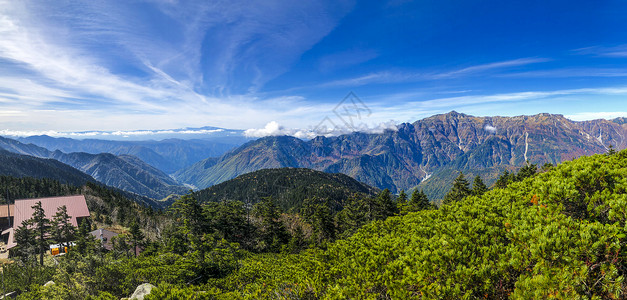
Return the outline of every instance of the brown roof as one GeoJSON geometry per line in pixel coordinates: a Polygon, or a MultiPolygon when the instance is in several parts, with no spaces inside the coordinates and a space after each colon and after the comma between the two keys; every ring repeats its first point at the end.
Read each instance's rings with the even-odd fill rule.
{"type": "Polygon", "coordinates": [[[14,228],[21,226],[22,221],[30,219],[34,211],[32,207],[38,202],[41,202],[47,218],[51,220],[56,213],[58,208],[64,205],[66,206],[68,215],[71,217],[70,221],[74,226],[78,226],[77,219],[79,217],[89,217],[90,215],[86,203],[85,197],[81,194],[76,196],[55,197],[45,198],[26,199],[16,200],[15,203],[15,209],[14,207],[15,215],[13,225],[14,228]]]}
{"type": "Polygon", "coordinates": [[[72,225],[78,226],[77,218],[90,216],[86,203],[85,197],[81,194],[76,196],[53,197],[45,198],[23,199],[15,200],[14,209],[14,217],[13,226],[10,230],[6,230],[2,233],[9,233],[7,249],[9,249],[15,246],[14,237],[14,232],[22,223],[22,222],[31,218],[34,210],[32,207],[38,202],[41,202],[47,218],[51,220],[56,213],[58,208],[65,205],[72,225]]]}
{"type": "Polygon", "coordinates": [[[9,204],[8,207],[9,205],[8,209],[6,204],[0,204],[0,218],[5,218],[8,216],[14,217],[14,204],[9,204]]]}

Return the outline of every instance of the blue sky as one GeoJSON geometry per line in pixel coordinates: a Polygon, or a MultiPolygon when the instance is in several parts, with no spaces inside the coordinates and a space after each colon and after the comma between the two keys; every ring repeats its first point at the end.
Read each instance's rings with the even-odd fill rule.
{"type": "Polygon", "coordinates": [[[321,123],[347,127],[337,105],[352,91],[364,110],[352,117],[356,122],[342,130],[377,130],[452,110],[480,116],[560,113],[577,120],[627,116],[627,1],[399,1],[168,1],[0,1],[0,133],[22,132],[35,133],[61,131],[158,129],[211,126],[250,130],[253,135],[281,132],[299,135],[314,130],[321,123]]]}

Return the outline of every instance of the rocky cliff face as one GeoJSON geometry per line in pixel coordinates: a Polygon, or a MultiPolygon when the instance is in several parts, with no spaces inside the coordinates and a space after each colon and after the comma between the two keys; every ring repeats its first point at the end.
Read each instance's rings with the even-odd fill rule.
{"type": "Polygon", "coordinates": [[[399,125],[397,131],[390,131],[380,134],[355,133],[332,138],[318,137],[307,142],[291,137],[267,137],[246,144],[224,155],[213,165],[202,170],[201,175],[194,171],[194,181],[190,182],[184,171],[176,175],[179,180],[203,188],[219,183],[245,173],[266,168],[289,167],[303,167],[329,172],[344,173],[356,179],[379,188],[389,188],[393,191],[412,188],[442,170],[493,170],[497,172],[507,168],[521,167],[526,161],[539,164],[559,162],[583,155],[606,152],[610,144],[617,149],[627,148],[627,125],[620,120],[598,120],[578,122],[567,119],[563,115],[544,114],[510,117],[477,117],[455,112],[445,114],[437,115],[414,122],[399,125]]]}

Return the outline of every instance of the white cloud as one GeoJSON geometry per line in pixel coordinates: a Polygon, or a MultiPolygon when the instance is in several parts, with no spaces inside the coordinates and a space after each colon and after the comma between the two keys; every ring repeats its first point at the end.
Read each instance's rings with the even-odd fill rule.
{"type": "Polygon", "coordinates": [[[567,115],[565,117],[572,120],[577,121],[581,121],[599,119],[606,119],[608,120],[620,117],[627,117],[627,112],[582,112],[580,113],[579,113],[567,115]]]}
{"type": "Polygon", "coordinates": [[[489,132],[492,133],[496,133],[497,129],[497,128],[490,125],[486,125],[484,128],[484,130],[489,132]]]}
{"type": "Polygon", "coordinates": [[[32,131],[7,130],[9,129],[0,130],[0,136],[10,136],[23,137],[43,135],[54,137],[62,137],[85,138],[89,137],[94,138],[104,138],[113,136],[115,137],[148,136],[171,135],[171,134],[184,135],[195,135],[202,134],[211,135],[209,134],[224,132],[225,130],[221,128],[213,129],[199,129],[175,129],[153,130],[114,131],[88,131],[72,132],[48,130],[44,131],[30,130],[32,131]]]}
{"type": "Polygon", "coordinates": [[[325,118],[318,126],[305,129],[289,128],[279,125],[277,121],[272,121],[266,124],[264,128],[256,129],[247,129],[244,133],[245,136],[258,138],[268,136],[281,136],[285,135],[292,136],[303,139],[312,139],[318,136],[324,136],[326,137],[337,136],[354,132],[361,132],[371,134],[379,134],[389,130],[395,131],[398,130],[397,122],[391,120],[387,122],[383,122],[372,126],[362,123],[355,127],[350,128],[346,126],[337,125],[328,119],[325,118]]]}

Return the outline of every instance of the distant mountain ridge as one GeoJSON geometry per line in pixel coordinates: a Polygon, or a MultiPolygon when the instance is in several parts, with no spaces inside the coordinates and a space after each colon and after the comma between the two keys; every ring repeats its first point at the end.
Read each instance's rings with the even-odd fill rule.
{"type": "Polygon", "coordinates": [[[619,119],[576,122],[559,115],[545,113],[531,116],[501,117],[476,117],[452,111],[446,114],[437,115],[411,123],[401,123],[396,131],[387,131],[381,134],[354,133],[335,137],[318,137],[308,141],[286,136],[262,138],[245,144],[225,154],[216,161],[201,161],[189,168],[179,171],[174,175],[178,180],[201,188],[210,186],[249,172],[266,168],[292,167],[307,168],[328,172],[346,174],[360,181],[379,188],[389,188],[395,192],[401,189],[412,189],[425,180],[435,181],[439,175],[444,170],[483,170],[487,173],[497,173],[504,169],[521,167],[527,160],[533,163],[557,163],[583,155],[606,152],[610,144],[617,149],[624,149],[627,145],[627,125],[619,119]]]}
{"type": "Polygon", "coordinates": [[[158,141],[151,140],[139,141],[118,141],[95,139],[85,139],[57,138],[44,135],[16,138],[20,142],[34,144],[52,151],[59,150],[66,153],[77,152],[84,152],[92,154],[109,153],[117,155],[132,155],[168,174],[174,173],[178,170],[193,164],[208,157],[219,157],[231,149],[244,143],[248,140],[243,137],[218,137],[211,139],[193,139],[189,140],[175,139],[169,139],[158,141]]]}
{"type": "Polygon", "coordinates": [[[161,171],[147,164],[134,156],[126,155],[117,156],[109,153],[91,154],[83,152],[66,153],[59,151],[50,151],[44,148],[31,144],[26,144],[8,138],[0,137],[0,147],[10,152],[42,158],[50,158],[71,166],[91,176],[98,181],[107,185],[144,196],[156,199],[161,199],[173,194],[184,194],[189,190],[161,171]]]}

